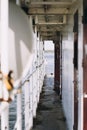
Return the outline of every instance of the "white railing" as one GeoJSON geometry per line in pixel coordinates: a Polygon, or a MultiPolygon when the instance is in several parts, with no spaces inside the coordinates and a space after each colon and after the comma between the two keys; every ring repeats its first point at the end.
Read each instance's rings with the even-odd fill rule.
{"type": "MultiPolygon", "coordinates": [[[[32,128],[33,124],[33,118],[36,117],[36,112],[40,96],[41,91],[42,89],[44,77],[44,70],[43,72],[44,68],[44,62],[41,62],[43,63],[38,66],[36,66],[36,69],[32,71],[33,72],[29,74],[31,75],[28,75],[23,84],[23,88],[24,92],[23,90],[24,96],[24,106],[23,110],[25,117],[25,130],[30,130],[32,128]]],[[[19,122],[21,121],[22,123],[22,119],[20,117],[16,122],[14,129],[15,130],[19,130],[18,128],[20,127],[17,125],[21,124],[19,122]]]]}
{"type": "MultiPolygon", "coordinates": [[[[26,78],[23,79],[22,84],[18,87],[21,88],[22,86],[22,94],[24,97],[23,96],[24,100],[25,101],[20,102],[22,103],[18,102],[24,107],[22,107],[19,108],[19,115],[22,115],[20,116],[18,117],[18,114],[16,118],[17,118],[15,121],[15,125],[13,126],[13,130],[22,130],[22,126],[22,124],[24,128],[23,129],[24,130],[30,130],[32,128],[33,124],[33,118],[36,117],[36,111],[38,106],[40,95],[42,88],[45,74],[44,69],[44,61],[42,61],[42,63],[35,68],[30,70],[28,76],[27,74],[26,78]],[[23,122],[22,116],[23,114],[24,118],[24,120],[23,122]],[[20,108],[23,109],[21,111],[20,109],[20,108]],[[21,127],[20,125],[21,123],[21,127]]],[[[15,108],[13,109],[18,109],[17,106],[14,105],[15,108]]],[[[8,129],[11,130],[11,128],[8,129]]]]}

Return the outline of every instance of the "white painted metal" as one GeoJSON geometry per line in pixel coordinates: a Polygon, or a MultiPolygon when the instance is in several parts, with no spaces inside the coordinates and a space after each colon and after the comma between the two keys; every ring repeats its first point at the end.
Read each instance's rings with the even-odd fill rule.
{"type": "MultiPolygon", "coordinates": [[[[32,86],[33,88],[32,79],[32,75],[29,80],[29,128],[30,130],[33,125],[33,91],[32,86]]],[[[30,73],[32,73],[32,68],[31,66],[30,73]]]]}
{"type": "Polygon", "coordinates": [[[32,90],[33,94],[32,94],[33,106],[33,117],[35,117],[35,83],[34,85],[35,79],[34,75],[33,73],[32,80],[32,90]]]}
{"type": "Polygon", "coordinates": [[[7,102],[2,102],[0,106],[1,114],[1,130],[9,130],[9,103],[7,102]]]}
{"type": "Polygon", "coordinates": [[[22,77],[26,77],[24,76],[28,73],[29,69],[29,66],[30,68],[33,58],[33,48],[34,42],[32,26],[30,20],[31,19],[28,19],[27,15],[22,11],[20,7],[17,6],[14,2],[10,2],[10,4],[9,9],[10,7],[9,14],[9,68],[13,70],[14,72],[14,76],[15,80],[17,80],[21,78],[22,80],[22,77]]]}
{"type": "MultiPolygon", "coordinates": [[[[36,64],[36,68],[38,65],[38,58],[37,54],[38,56],[38,52],[37,39],[37,27],[35,25],[35,35],[36,47],[36,54],[35,52],[36,58],[36,62],[35,60],[36,64]]],[[[38,93],[39,95],[38,86],[38,69],[37,67],[36,76],[36,103],[37,101],[36,109],[38,105],[38,93]]],[[[36,15],[35,22],[36,24],[38,21],[38,19],[36,15]]]]}
{"type": "Polygon", "coordinates": [[[62,95],[63,93],[62,97],[63,105],[66,118],[69,130],[72,130],[73,129],[74,119],[74,94],[73,96],[74,92],[73,87],[74,89],[73,80],[74,76],[73,75],[73,47],[74,37],[72,31],[73,33],[73,16],[69,16],[68,23],[67,27],[65,29],[68,34],[67,37],[64,38],[63,36],[63,49],[62,47],[63,51],[62,50],[63,54],[63,57],[62,62],[63,62],[62,77],[63,75],[62,84],[62,95]],[[71,26],[71,28],[68,28],[69,23],[71,26]],[[70,32],[71,29],[71,34],[70,32]]]}
{"type": "MultiPolygon", "coordinates": [[[[2,0],[0,1],[1,3],[0,11],[1,13],[1,62],[0,60],[1,64],[1,70],[4,75],[8,74],[9,69],[8,66],[8,18],[9,20],[8,11],[9,1],[7,0],[2,0]]],[[[0,107],[1,109],[1,130],[9,130],[9,103],[7,102],[2,102],[0,107]]],[[[3,85],[3,98],[6,100],[8,100],[9,94],[4,84],[3,85]]]]}
{"type": "MultiPolygon", "coordinates": [[[[3,92],[2,85],[3,87],[3,82],[4,81],[0,80],[0,99],[4,98],[3,97],[3,92]]],[[[0,78],[3,78],[2,74],[0,74],[0,78]]]]}
{"type": "MultiPolygon", "coordinates": [[[[24,85],[25,99],[25,130],[31,129],[31,128],[33,125],[33,117],[37,116],[36,115],[37,104],[38,104],[41,91],[44,77],[43,68],[44,65],[41,65],[43,61],[43,49],[42,40],[40,43],[40,38],[41,37],[37,38],[37,31],[35,31],[35,37],[33,37],[32,24],[32,20],[31,16],[30,19],[27,19],[27,17],[19,7],[14,4],[14,2],[10,3],[9,10],[9,31],[8,29],[8,1],[6,0],[2,0],[1,8],[0,12],[1,10],[1,44],[2,46],[0,47],[1,59],[1,68],[4,74],[8,74],[8,70],[12,69],[14,72],[15,80],[19,82],[24,78],[30,68],[30,73],[32,73],[35,68],[37,69],[33,75],[29,78],[29,84],[27,81],[24,85]],[[33,46],[34,42],[32,41],[35,41],[35,47],[33,50],[33,46]],[[35,57],[33,59],[33,53],[35,53],[35,57]],[[3,12],[3,7],[5,7],[4,11],[3,12]],[[9,47],[8,44],[8,39],[9,41],[9,47]],[[27,63],[27,67],[26,65],[27,63]]],[[[0,107],[1,119],[2,122],[1,127],[2,127],[1,130],[9,130],[9,121],[8,117],[9,111],[9,104],[6,102],[2,102],[0,107]]],[[[18,130],[22,130],[22,99],[21,94],[18,94],[17,97],[17,120],[14,128],[18,130]]],[[[9,95],[8,91],[5,90],[4,99],[8,100],[9,95]]],[[[19,1],[16,1],[18,5],[20,4],[19,1]]]]}
{"type": "Polygon", "coordinates": [[[46,25],[61,25],[66,23],[60,22],[46,22],[48,23],[44,22],[40,23],[42,22],[38,23],[37,25],[43,25],[41,26],[46,25]]]}
{"type": "Polygon", "coordinates": [[[9,20],[8,13],[8,0],[1,0],[1,62],[2,60],[1,65],[1,69],[3,73],[3,74],[7,74],[8,72],[8,63],[9,65],[8,60],[8,18],[9,20]],[[3,7],[5,7],[4,11],[3,12],[3,7]]]}
{"type": "Polygon", "coordinates": [[[17,130],[22,130],[22,96],[23,95],[19,94],[17,96],[17,128],[16,126],[17,130]]]}
{"type": "MultiPolygon", "coordinates": [[[[30,7],[29,10],[29,15],[47,15],[45,14],[52,16],[54,15],[58,17],[57,15],[60,15],[71,14],[71,11],[66,8],[62,8],[58,7],[60,8],[56,7],[55,8],[53,7],[49,8],[49,11],[48,9],[46,13],[44,10],[44,8],[32,7],[30,7]]],[[[37,17],[40,19],[42,17],[37,17]]],[[[44,20],[44,19],[43,18],[43,20],[44,20]]]]}
{"type": "MultiPolygon", "coordinates": [[[[0,50],[2,55],[1,56],[1,68],[4,74],[7,74],[9,69],[13,69],[14,70],[15,78],[16,80],[23,76],[24,77],[28,71],[27,70],[31,69],[31,73],[32,73],[34,68],[39,65],[42,64],[43,60],[43,48],[42,41],[40,41],[40,36],[35,38],[33,38],[32,24],[32,20],[31,16],[29,20],[28,21],[26,16],[13,2],[10,6],[10,15],[9,13],[10,18],[9,27],[10,25],[9,32],[9,58],[8,55],[8,34],[8,5],[7,0],[1,0],[1,45],[2,50],[0,50]],[[36,50],[33,50],[33,39],[34,39],[37,45],[34,49],[36,48],[36,50]],[[35,52],[35,57],[34,62],[32,59],[33,52],[35,52]],[[31,64],[31,62],[33,67],[30,68],[31,64]],[[3,12],[3,8],[4,6],[4,10],[3,12]],[[9,60],[9,65],[8,63],[9,60]]],[[[74,107],[73,103],[74,105],[73,99],[74,101],[73,88],[73,37],[72,31],[73,23],[73,19],[72,21],[73,16],[69,16],[69,24],[68,22],[65,28],[64,28],[67,33],[67,36],[63,35],[63,73],[62,71],[63,77],[63,102],[64,110],[66,117],[69,129],[70,130],[74,129],[73,128],[74,118],[74,107]]],[[[25,129],[31,129],[31,128],[33,124],[33,116],[36,116],[37,103],[39,102],[40,93],[42,88],[44,75],[43,71],[44,65],[44,63],[42,66],[38,67],[37,71],[30,77],[30,82],[25,84],[24,87],[26,87],[25,90],[25,129]],[[29,101],[29,105],[26,105],[28,101],[29,101]]],[[[83,57],[82,53],[82,44],[83,40],[82,35],[83,37],[82,23],[80,22],[79,25],[79,54],[79,77],[78,75],[79,81],[79,109],[78,120],[79,118],[78,126],[78,130],[83,130],[83,95],[83,84],[82,57],[83,57]]],[[[1,108],[1,114],[2,126],[1,130],[5,130],[5,126],[8,127],[7,130],[9,130],[8,122],[8,112],[9,104],[6,102],[2,102],[1,105],[0,110],[1,108]],[[7,109],[2,109],[5,108],[7,109]]],[[[18,95],[17,104],[17,122],[16,126],[17,130],[21,130],[22,124],[22,117],[21,98],[21,94],[18,95]]],[[[43,1],[45,2],[33,2],[31,3],[32,5],[37,4],[42,4],[40,5],[47,4],[54,5],[58,4],[66,6],[66,4],[69,5],[73,4],[71,3],[73,2],[47,2],[43,1]]],[[[82,8],[80,8],[79,11],[79,21],[80,21],[82,21],[80,16],[83,16],[82,12],[82,8]]],[[[5,94],[6,93],[4,98],[8,100],[8,93],[6,90],[5,94]]],[[[20,1],[16,0],[17,4],[20,5],[20,1]]],[[[80,4],[82,7],[82,1],[80,0],[80,4]]],[[[48,29],[46,28],[43,30],[45,31],[48,29]]],[[[59,24],[57,23],[50,23],[53,24],[59,24]]],[[[41,25],[43,24],[47,24],[45,23],[41,23],[41,25]]],[[[63,20],[66,21],[66,18],[63,20]]],[[[55,27],[56,31],[57,27],[55,27]]],[[[87,95],[85,95],[86,99],[87,95]]],[[[59,26],[58,29],[60,30],[59,26]]]]}
{"type": "Polygon", "coordinates": [[[78,85],[78,89],[79,87],[78,93],[78,97],[79,95],[78,100],[78,130],[83,130],[83,69],[82,65],[83,55],[83,30],[82,17],[80,16],[83,16],[83,2],[84,1],[80,0],[80,6],[78,7],[80,7],[78,11],[79,13],[79,21],[78,19],[79,23],[79,32],[78,37],[79,35],[78,40],[78,46],[79,50],[78,57],[78,82],[79,80],[78,85]]]}
{"type": "Polygon", "coordinates": [[[26,82],[24,86],[24,90],[25,102],[25,130],[29,130],[30,129],[29,126],[29,93],[30,95],[29,90],[30,85],[29,82],[26,82]]]}
{"type": "Polygon", "coordinates": [[[21,130],[22,130],[22,97],[20,93],[17,95],[17,118],[16,123],[14,127],[14,129],[21,130]]]}
{"type": "MultiPolygon", "coordinates": [[[[38,18],[38,22],[35,24],[40,25],[45,25],[46,27],[47,23],[49,25],[53,25],[60,24],[58,25],[66,24],[67,20],[66,19],[66,15],[61,15],[61,18],[60,16],[56,16],[56,19],[54,16],[50,16],[50,18],[48,22],[47,22],[42,18],[38,18]]],[[[46,33],[46,32],[45,31],[45,33],[46,33]]],[[[49,35],[49,34],[48,33],[48,35],[49,35]]],[[[46,34],[46,36],[47,36],[47,35],[46,34]]]]}
{"type": "Polygon", "coordinates": [[[71,5],[73,3],[71,2],[55,2],[57,1],[53,2],[44,2],[46,1],[42,2],[44,1],[40,2],[36,1],[38,2],[32,2],[29,4],[34,5],[65,5],[63,6],[67,5],[71,5]]]}

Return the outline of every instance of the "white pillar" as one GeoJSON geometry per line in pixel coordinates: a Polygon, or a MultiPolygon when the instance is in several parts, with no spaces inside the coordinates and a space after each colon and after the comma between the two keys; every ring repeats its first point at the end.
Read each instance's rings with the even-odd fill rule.
{"type": "Polygon", "coordinates": [[[8,72],[8,0],[1,0],[1,69],[4,74],[7,74],[8,72]]]}
{"type": "MultiPolygon", "coordinates": [[[[38,56],[37,58],[38,52],[38,47],[37,43],[38,45],[37,38],[37,26],[35,26],[35,35],[36,47],[36,55],[35,53],[36,57],[36,66],[38,66],[38,56]]],[[[36,101],[38,105],[38,91],[39,93],[38,86],[38,70],[36,70],[36,75],[35,73],[36,77],[35,80],[36,78],[36,101]]],[[[37,23],[37,17],[36,15],[35,23],[37,23]]],[[[36,107],[37,109],[37,104],[36,107]]]]}
{"type": "Polygon", "coordinates": [[[29,82],[26,82],[24,86],[24,90],[25,102],[25,130],[29,130],[30,129],[29,124],[29,89],[30,85],[29,87],[29,82]]]}
{"type": "MultiPolygon", "coordinates": [[[[8,14],[8,4],[9,4],[8,0],[1,0],[1,5],[0,9],[1,15],[1,44],[0,42],[1,46],[1,70],[3,74],[7,74],[8,72],[8,17],[9,19],[8,14]]],[[[2,102],[1,105],[1,130],[9,130],[9,104],[6,102],[2,102]]],[[[8,94],[7,96],[7,91],[5,91],[5,95],[7,98],[8,94]]]]}
{"type": "MultiPolygon", "coordinates": [[[[40,68],[38,68],[38,73],[37,71],[38,75],[37,78],[38,76],[38,101],[39,103],[40,95],[40,82],[39,78],[40,74],[40,68]]],[[[39,52],[39,35],[37,38],[37,52],[38,58],[37,56],[38,67],[40,65],[39,60],[40,57],[39,52]]]]}

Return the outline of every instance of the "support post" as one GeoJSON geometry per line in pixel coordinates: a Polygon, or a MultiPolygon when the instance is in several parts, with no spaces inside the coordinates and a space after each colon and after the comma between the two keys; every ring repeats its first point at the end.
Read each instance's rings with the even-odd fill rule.
{"type": "Polygon", "coordinates": [[[22,95],[19,93],[17,96],[17,130],[22,130],[22,95]]]}
{"type": "Polygon", "coordinates": [[[26,82],[24,86],[24,91],[25,95],[24,93],[25,99],[25,130],[29,130],[30,129],[29,126],[29,82],[26,82]]]}
{"type": "Polygon", "coordinates": [[[62,35],[61,35],[60,48],[60,89],[61,87],[60,92],[60,99],[62,99],[62,35]]]}
{"type": "Polygon", "coordinates": [[[59,96],[60,94],[60,45],[59,40],[56,44],[55,42],[55,79],[54,83],[55,81],[55,85],[54,89],[58,94],[59,96]]]}
{"type": "MultiPolygon", "coordinates": [[[[38,56],[37,52],[38,48],[37,47],[37,26],[35,26],[35,46],[36,58],[36,62],[35,60],[36,64],[36,69],[38,65],[38,59],[37,54],[38,56]]],[[[36,77],[36,101],[38,105],[38,70],[36,70],[36,75],[35,73],[36,77]]],[[[35,22],[36,24],[37,21],[37,17],[36,15],[35,22]]],[[[37,104],[36,107],[37,109],[37,104]]]]}
{"type": "MultiPolygon", "coordinates": [[[[0,10],[1,14],[1,44],[0,42],[1,46],[1,70],[3,74],[8,74],[9,69],[8,68],[8,63],[9,65],[8,60],[8,45],[9,47],[8,42],[8,20],[9,22],[8,18],[9,20],[8,11],[8,7],[9,1],[7,0],[1,0],[1,6],[0,8],[1,12],[0,10]]],[[[9,103],[7,102],[2,102],[0,107],[1,109],[1,130],[9,130],[9,103]]],[[[6,90],[4,91],[3,89],[4,97],[2,98],[8,99],[8,91],[6,90]]]]}

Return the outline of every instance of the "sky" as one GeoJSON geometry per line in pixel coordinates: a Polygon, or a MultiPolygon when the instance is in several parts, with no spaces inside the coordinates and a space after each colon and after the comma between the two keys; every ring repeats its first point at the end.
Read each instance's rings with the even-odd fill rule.
{"type": "Polygon", "coordinates": [[[53,41],[45,41],[44,44],[45,42],[44,47],[46,51],[48,50],[48,51],[52,50],[50,51],[54,50],[54,45],[53,41]]]}

